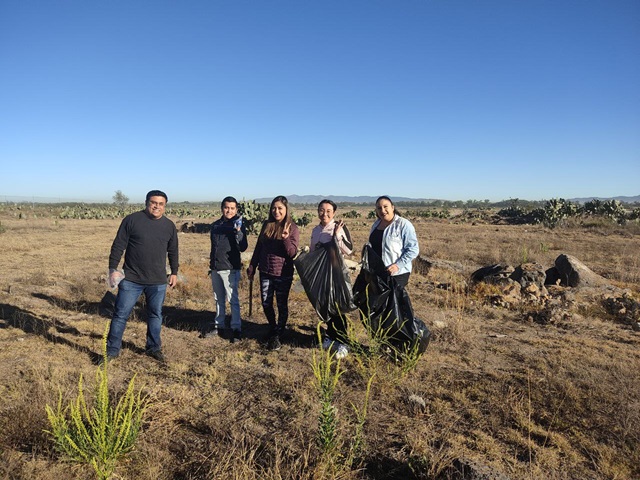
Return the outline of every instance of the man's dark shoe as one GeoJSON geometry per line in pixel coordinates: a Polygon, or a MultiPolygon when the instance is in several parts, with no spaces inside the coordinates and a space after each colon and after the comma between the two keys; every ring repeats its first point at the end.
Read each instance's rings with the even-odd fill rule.
{"type": "Polygon", "coordinates": [[[99,366],[103,366],[105,362],[105,357],[106,359],[106,363],[109,364],[119,356],[117,355],[109,355],[109,354],[105,356],[107,357],[102,356],[100,359],[99,364],[99,366]]]}
{"type": "Polygon", "coordinates": [[[241,340],[241,331],[236,329],[232,331],[232,334],[230,339],[231,343],[234,343],[240,340],[241,340]]]}
{"type": "Polygon", "coordinates": [[[166,363],[166,359],[164,355],[161,350],[154,350],[152,351],[147,351],[146,354],[147,355],[162,363],[166,363]]]}
{"type": "Polygon", "coordinates": [[[280,350],[282,345],[281,344],[280,339],[278,335],[273,335],[269,340],[268,345],[268,349],[272,351],[276,351],[280,350]]]}

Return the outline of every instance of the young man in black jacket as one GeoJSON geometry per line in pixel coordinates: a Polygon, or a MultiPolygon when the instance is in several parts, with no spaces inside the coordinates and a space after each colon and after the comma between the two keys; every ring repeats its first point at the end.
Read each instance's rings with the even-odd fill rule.
{"type": "Polygon", "coordinates": [[[248,246],[245,227],[241,217],[237,215],[237,201],[234,197],[228,196],[223,199],[221,203],[222,217],[212,224],[211,235],[210,270],[216,308],[216,314],[213,330],[205,335],[206,337],[224,333],[225,324],[226,302],[230,302],[231,310],[231,320],[230,324],[231,330],[230,338],[233,342],[241,337],[240,304],[238,294],[238,287],[241,271],[241,252],[245,251],[248,246]]]}

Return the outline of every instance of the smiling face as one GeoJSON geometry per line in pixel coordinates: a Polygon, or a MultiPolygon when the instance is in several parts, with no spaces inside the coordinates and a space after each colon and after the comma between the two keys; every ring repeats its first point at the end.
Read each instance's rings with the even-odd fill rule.
{"type": "Polygon", "coordinates": [[[332,205],[328,203],[322,203],[318,208],[318,216],[320,220],[320,225],[324,226],[328,225],[334,217],[335,213],[332,205]]]}
{"type": "Polygon", "coordinates": [[[227,220],[234,218],[237,212],[237,204],[234,202],[224,202],[223,206],[221,208],[223,217],[227,220]]]}
{"type": "Polygon", "coordinates": [[[278,222],[280,222],[285,219],[287,211],[287,210],[286,206],[281,202],[277,201],[272,204],[271,209],[271,213],[274,219],[278,222]]]}
{"type": "Polygon", "coordinates": [[[147,202],[146,210],[149,215],[155,219],[159,219],[164,215],[166,205],[166,201],[164,197],[160,196],[151,196],[147,202]]]}
{"type": "Polygon", "coordinates": [[[392,221],[395,213],[395,208],[391,202],[386,199],[380,199],[376,204],[376,213],[379,218],[383,221],[389,223],[392,221]]]}

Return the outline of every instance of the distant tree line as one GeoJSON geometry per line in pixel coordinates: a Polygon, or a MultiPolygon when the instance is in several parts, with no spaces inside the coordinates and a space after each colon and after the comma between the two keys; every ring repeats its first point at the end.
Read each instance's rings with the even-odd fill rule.
{"type": "MultiPolygon", "coordinates": [[[[513,224],[542,224],[550,228],[555,228],[571,217],[603,217],[621,224],[631,221],[640,221],[640,205],[637,201],[631,204],[618,201],[593,199],[582,204],[561,198],[548,200],[530,201],[516,198],[493,203],[488,200],[449,201],[445,200],[421,201],[404,201],[396,202],[398,214],[414,218],[432,218],[445,219],[452,218],[452,209],[459,210],[470,219],[482,219],[486,221],[501,221],[513,224]]],[[[129,198],[118,189],[112,198],[113,204],[73,202],[52,204],[24,202],[0,204],[0,211],[11,211],[20,218],[43,216],[52,216],[64,219],[95,219],[120,218],[141,208],[141,204],[129,204],[129,198]]],[[[172,202],[167,206],[166,215],[180,218],[199,219],[209,222],[220,216],[219,201],[193,203],[189,202],[172,202]]],[[[249,233],[257,233],[269,214],[269,203],[259,203],[254,200],[243,200],[238,202],[238,211],[243,217],[249,233]]],[[[349,219],[375,219],[376,215],[371,203],[358,203],[340,202],[342,217],[349,219]],[[369,210],[362,214],[363,209],[369,210]]],[[[316,220],[315,213],[293,211],[293,219],[300,226],[309,225],[316,220]]],[[[315,204],[295,204],[298,208],[315,209],[315,204]]]]}

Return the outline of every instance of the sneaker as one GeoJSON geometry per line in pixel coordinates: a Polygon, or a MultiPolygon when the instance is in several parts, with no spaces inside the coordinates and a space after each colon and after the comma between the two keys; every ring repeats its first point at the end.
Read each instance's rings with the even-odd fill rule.
{"type": "Polygon", "coordinates": [[[268,345],[268,349],[273,351],[277,351],[281,349],[281,343],[278,335],[273,335],[269,340],[268,345]]]}
{"type": "Polygon", "coordinates": [[[161,350],[154,350],[152,351],[147,351],[146,354],[147,355],[162,363],[166,363],[166,359],[164,355],[161,350]]]}
{"type": "Polygon", "coordinates": [[[322,343],[322,348],[325,350],[329,350],[333,344],[334,342],[331,338],[327,337],[326,336],[322,343]]]}
{"type": "Polygon", "coordinates": [[[240,340],[241,340],[241,331],[236,329],[232,331],[232,334],[230,338],[231,343],[234,343],[240,340]]]}
{"type": "Polygon", "coordinates": [[[339,360],[344,358],[348,355],[349,351],[347,346],[341,343],[337,343],[335,358],[339,360]]]}
{"type": "Polygon", "coordinates": [[[213,328],[213,329],[208,332],[204,333],[201,338],[214,338],[219,336],[223,336],[223,329],[216,327],[213,328]]]}

